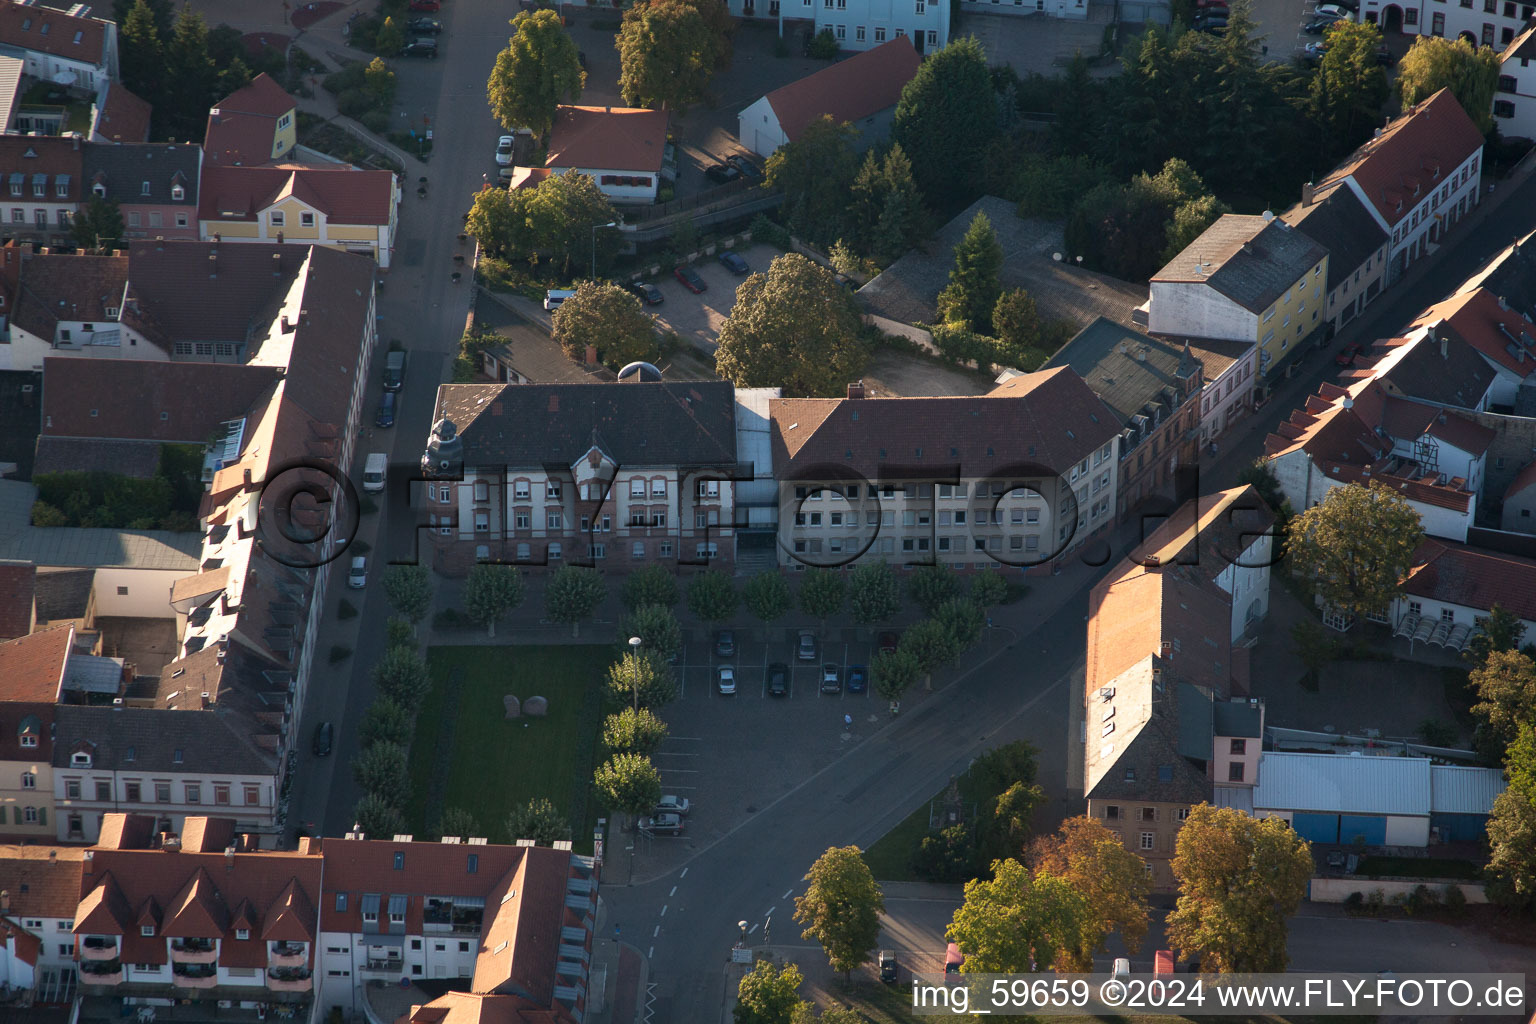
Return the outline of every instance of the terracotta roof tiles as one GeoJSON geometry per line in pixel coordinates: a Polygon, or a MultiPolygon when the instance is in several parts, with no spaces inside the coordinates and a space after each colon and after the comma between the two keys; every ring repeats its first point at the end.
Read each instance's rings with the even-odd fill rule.
{"type": "Polygon", "coordinates": [[[45,918],[73,919],[80,899],[81,866],[85,850],[79,847],[26,845],[2,845],[0,849],[0,878],[5,878],[4,887],[10,894],[10,913],[17,918],[45,918]]]}
{"type": "Polygon", "coordinates": [[[1403,591],[1410,596],[1445,602],[1487,612],[1496,602],[1525,621],[1536,621],[1536,561],[1507,554],[1436,539],[1425,539],[1414,553],[1411,568],[1402,585],[1403,591]]]}
{"type": "Polygon", "coordinates": [[[0,560],[0,642],[27,635],[35,624],[36,567],[29,561],[0,560]]]}
{"type": "Polygon", "coordinates": [[[211,223],[210,231],[216,231],[219,222],[250,222],[275,203],[290,195],[318,211],[330,225],[388,225],[394,198],[394,175],[388,170],[362,170],[350,167],[306,167],[291,165],[259,166],[211,166],[203,168],[198,205],[198,219],[211,223]]]}
{"type": "Polygon", "coordinates": [[[97,110],[93,133],[113,143],[147,143],[151,123],[152,105],[129,90],[119,82],[113,81],[108,84],[104,101],[97,110]]]}
{"type": "Polygon", "coordinates": [[[59,699],[62,681],[74,633],[73,625],[65,625],[22,636],[0,644],[0,701],[54,703],[59,699]]]}
{"type": "Polygon", "coordinates": [[[631,108],[559,105],[551,132],[546,166],[555,169],[575,169],[660,172],[663,163],[669,113],[665,111],[631,108]]]}
{"type": "Polygon", "coordinates": [[[922,60],[906,36],[898,36],[882,44],[834,63],[823,69],[768,93],[767,98],[787,139],[795,142],[816,118],[827,116],[840,123],[854,123],[896,105],[906,85],[915,75],[922,60]]]}
{"type": "Polygon", "coordinates": [[[120,360],[49,357],[44,360],[44,433],[50,435],[204,445],[220,429],[223,422],[241,418],[285,375],[282,367],[204,362],[169,362],[154,360],[120,360]]]}
{"type": "Polygon", "coordinates": [[[5,0],[0,7],[0,43],[25,49],[103,66],[107,63],[107,23],[96,18],[76,16],[54,8],[5,0]]]}

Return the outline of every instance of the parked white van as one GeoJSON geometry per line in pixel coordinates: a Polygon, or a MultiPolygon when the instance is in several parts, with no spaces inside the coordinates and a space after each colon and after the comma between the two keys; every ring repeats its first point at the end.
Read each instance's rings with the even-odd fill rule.
{"type": "Polygon", "coordinates": [[[557,310],[564,301],[575,294],[575,290],[563,289],[551,289],[546,291],[546,297],[543,303],[543,308],[548,311],[557,310]]]}
{"type": "Polygon", "coordinates": [[[382,492],[385,488],[388,457],[386,453],[370,453],[367,458],[363,475],[362,488],[365,492],[373,493],[382,492]]]}

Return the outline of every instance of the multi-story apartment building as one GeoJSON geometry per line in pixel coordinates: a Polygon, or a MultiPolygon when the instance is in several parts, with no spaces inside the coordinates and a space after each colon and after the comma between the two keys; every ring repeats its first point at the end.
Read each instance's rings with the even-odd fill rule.
{"type": "Polygon", "coordinates": [[[208,166],[235,166],[256,167],[283,159],[291,154],[297,143],[296,102],[269,74],[261,73],[246,86],[220,101],[210,109],[203,147],[208,166]]]}
{"type": "Polygon", "coordinates": [[[1323,325],[1328,251],[1272,214],[1253,216],[1226,214],[1220,218],[1151,278],[1147,329],[1155,334],[1252,342],[1258,346],[1257,372],[1262,380],[1270,377],[1323,325]]]}
{"type": "Polygon", "coordinates": [[[0,974],[13,989],[33,989],[39,1002],[61,1002],[71,989],[70,982],[75,972],[75,941],[73,930],[84,850],[79,847],[61,847],[50,845],[0,845],[0,875],[4,888],[0,890],[0,974]],[[6,943],[4,933],[7,922],[17,930],[6,943]]]}
{"type": "Polygon", "coordinates": [[[356,834],[324,841],[325,894],[321,904],[321,1008],[353,1007],[356,993],[372,982],[395,984],[403,979],[469,979],[470,1002],[530,1011],[538,1016],[496,1018],[581,1022],[588,1002],[588,975],[597,907],[598,870],[592,859],[572,854],[569,841],[550,847],[490,845],[483,840],[445,837],[441,843],[412,842],[408,835],[377,841],[356,834]]]}
{"type": "Polygon", "coordinates": [[[845,566],[867,556],[907,565],[938,563],[963,568],[1040,566],[1115,522],[1122,427],[1112,410],[1068,367],[1014,376],[983,397],[865,398],[862,382],[850,385],[846,399],[770,399],[769,412],[772,461],[779,492],[779,561],[787,567],[845,566]]]}
{"type": "Polygon", "coordinates": [[[94,848],[84,851],[73,930],[77,940],[81,1021],[116,1021],[125,1007],[171,1005],[194,1019],[213,1019],[225,1011],[282,1006],[284,1015],[303,1022],[311,1018],[323,862],[307,839],[293,852],[253,852],[253,843],[224,818],[188,818],[177,834],[157,831],[152,817],[112,813],[94,848]]]}
{"type": "Polygon", "coordinates": [[[1446,0],[1364,0],[1362,16],[1365,21],[1379,24],[1385,32],[1468,40],[1473,47],[1490,47],[1497,50],[1507,47],[1528,24],[1536,13],[1536,8],[1522,0],[1457,0],[1453,3],[1446,0]]]}
{"type": "Polygon", "coordinates": [[[1536,138],[1536,74],[1530,70],[1530,61],[1536,54],[1536,25],[1530,25],[1519,32],[1503,50],[1500,56],[1500,71],[1492,106],[1492,112],[1501,135],[1507,138],[1536,138]]]}
{"type": "Polygon", "coordinates": [[[9,236],[24,240],[34,240],[49,244],[68,239],[83,193],[82,181],[83,163],[82,143],[79,137],[0,136],[0,177],[3,181],[4,219],[9,236]]]}
{"type": "Polygon", "coordinates": [[[108,144],[90,143],[84,147],[85,203],[94,197],[115,203],[122,215],[125,239],[196,239],[198,235],[198,187],[201,175],[202,149],[197,145],[133,142],[108,144]]]}
{"type": "Polygon", "coordinates": [[[1449,89],[1443,89],[1393,119],[1317,183],[1303,190],[1303,203],[1309,195],[1325,195],[1341,184],[1354,191],[1378,225],[1390,235],[1386,284],[1390,285],[1480,201],[1483,136],[1449,89]]]}
{"type": "Polygon", "coordinates": [[[1202,366],[1202,385],[1200,397],[1200,431],[1198,443],[1201,448],[1218,440],[1229,426],[1247,414],[1253,408],[1253,395],[1258,348],[1251,342],[1213,339],[1185,339],[1191,354],[1202,366]]]}
{"type": "Polygon", "coordinates": [[[0,835],[33,841],[50,839],[55,835],[56,822],[52,764],[55,742],[55,712],[64,688],[73,630],[70,626],[25,635],[0,644],[0,835]]]}
{"type": "Polygon", "coordinates": [[[481,559],[551,567],[569,563],[622,569],[655,563],[731,565],[734,555],[735,400],[730,382],[647,380],[614,383],[491,385],[449,384],[439,388],[433,431],[421,466],[427,478],[416,499],[447,570],[460,572],[481,559]]]}
{"type": "Polygon", "coordinates": [[[115,22],[91,16],[91,8],[76,4],[68,12],[48,6],[6,0],[0,7],[0,45],[24,62],[25,73],[34,79],[58,84],[78,93],[94,95],[102,81],[116,78],[118,74],[118,31],[115,22]]]}
{"type": "Polygon", "coordinates": [[[211,165],[203,169],[196,215],[201,239],[231,243],[270,242],[331,247],[371,257],[387,269],[393,252],[400,196],[399,184],[393,172],[340,166],[320,167],[282,164],[256,167],[211,165]]]}
{"type": "Polygon", "coordinates": [[[1146,862],[1155,890],[1175,888],[1170,866],[1178,829],[1192,807],[1203,802],[1239,806],[1256,780],[1262,733],[1262,705],[1247,701],[1231,707],[1232,697],[1246,695],[1249,675],[1249,636],[1267,612],[1274,518],[1250,486],[1210,494],[1182,507],[1091,591],[1085,676],[1085,790],[1089,815],[1099,819],[1146,862]]]}
{"type": "Polygon", "coordinates": [[[1117,516],[1153,496],[1166,496],[1172,491],[1176,469],[1197,462],[1200,416],[1199,403],[1193,401],[1203,386],[1203,364],[1192,354],[1188,342],[1153,338],[1100,316],[1048,360],[1043,368],[1068,366],[1110,407],[1122,428],[1118,459],[1117,516]]]}
{"type": "MultiPolygon", "coordinates": [[[[815,32],[832,32],[840,49],[857,51],[871,48],[896,38],[910,38],[919,55],[933,53],[948,43],[951,18],[951,0],[797,0],[782,0],[783,18],[813,20],[815,32]]],[[[732,12],[752,17],[755,13],[778,18],[781,0],[729,0],[732,12]]]]}
{"type": "Polygon", "coordinates": [[[1321,194],[1311,183],[1303,186],[1301,202],[1281,214],[1281,218],[1320,245],[1329,253],[1326,317],[1335,332],[1360,312],[1385,288],[1391,237],[1354,190],[1337,182],[1330,190],[1321,194]]]}

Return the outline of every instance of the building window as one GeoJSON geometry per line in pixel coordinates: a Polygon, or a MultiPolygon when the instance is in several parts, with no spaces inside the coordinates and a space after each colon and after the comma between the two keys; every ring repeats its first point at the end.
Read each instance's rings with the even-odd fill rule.
{"type": "Polygon", "coordinates": [[[125,801],[132,803],[136,803],[141,802],[141,785],[139,781],[135,780],[125,781],[125,801]]]}
{"type": "Polygon", "coordinates": [[[201,796],[200,785],[191,783],[185,784],[185,792],[186,802],[190,804],[196,804],[201,802],[201,796]]]}
{"type": "Polygon", "coordinates": [[[654,498],[665,498],[667,495],[667,483],[665,479],[656,479],[651,482],[651,496],[654,498]]]}
{"type": "Polygon", "coordinates": [[[73,800],[81,799],[81,781],[76,779],[66,780],[66,798],[73,800]]]}
{"type": "Polygon", "coordinates": [[[230,804],[230,786],[227,784],[214,784],[213,790],[214,794],[214,801],[216,805],[225,806],[230,804]]]}
{"type": "Polygon", "coordinates": [[[1228,781],[1235,782],[1240,782],[1244,781],[1245,767],[1245,763],[1240,761],[1229,762],[1228,781]]]}
{"type": "Polygon", "coordinates": [[[562,496],[561,482],[557,481],[547,481],[546,486],[546,500],[560,500],[562,496]]]}
{"type": "Polygon", "coordinates": [[[21,783],[23,789],[36,789],[36,773],[31,771],[22,772],[21,783]]]}
{"type": "Polygon", "coordinates": [[[24,823],[30,825],[34,825],[38,824],[38,811],[36,807],[30,806],[24,807],[24,823]]]}
{"type": "Polygon", "coordinates": [[[274,210],[269,213],[271,227],[281,227],[285,226],[285,215],[283,211],[274,210]]]}
{"type": "Polygon", "coordinates": [[[630,485],[630,497],[633,499],[643,499],[646,494],[646,481],[642,478],[636,477],[631,480],[630,485]]]}
{"type": "Polygon", "coordinates": [[[562,528],[562,519],[560,511],[550,511],[546,513],[546,528],[553,530],[562,528]]]}
{"type": "Polygon", "coordinates": [[[876,26],[874,29],[874,41],[878,43],[886,41],[886,29],[882,26],[876,26]]]}
{"type": "Polygon", "coordinates": [[[866,30],[864,25],[855,26],[855,40],[858,42],[864,42],[866,37],[866,30]]]}
{"type": "Polygon", "coordinates": [[[936,30],[927,30],[927,48],[931,51],[938,46],[938,34],[936,30]]]}
{"type": "Polygon", "coordinates": [[[1505,100],[1496,100],[1493,104],[1493,112],[1495,116],[1508,119],[1515,117],[1515,103],[1505,100]]]}
{"type": "Polygon", "coordinates": [[[259,784],[246,784],[244,788],[243,796],[245,805],[250,806],[254,806],[260,804],[261,789],[259,784]]]}
{"type": "Polygon", "coordinates": [[[1155,850],[1155,833],[1151,832],[1142,832],[1140,835],[1140,849],[1147,851],[1155,850]]]}
{"type": "Polygon", "coordinates": [[[154,782],[156,802],[163,803],[171,803],[171,784],[168,782],[154,782]]]}
{"type": "Polygon", "coordinates": [[[104,780],[96,780],[95,785],[95,800],[103,802],[112,800],[111,782],[104,780]]]}
{"type": "Polygon", "coordinates": [[[315,226],[315,217],[313,213],[307,212],[301,212],[301,218],[300,222],[302,227],[309,227],[311,228],[315,226]]]}

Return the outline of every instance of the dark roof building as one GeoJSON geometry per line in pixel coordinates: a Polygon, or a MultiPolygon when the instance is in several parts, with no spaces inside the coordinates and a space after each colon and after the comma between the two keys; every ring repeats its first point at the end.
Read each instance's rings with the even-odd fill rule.
{"type": "Polygon", "coordinates": [[[100,103],[93,108],[93,120],[90,140],[94,143],[144,143],[148,141],[153,105],[131,92],[119,82],[113,81],[107,85],[100,103]]]}
{"type": "Polygon", "coordinates": [[[1389,235],[1371,215],[1354,191],[1346,187],[1335,187],[1318,201],[1300,203],[1281,214],[1280,219],[1298,230],[1327,251],[1329,255],[1328,292],[1336,291],[1379,251],[1389,241],[1389,235]]]}
{"type": "Polygon", "coordinates": [[[198,187],[203,149],[191,144],[125,142],[120,144],[91,143],[84,147],[84,173],[90,194],[114,202],[121,207],[144,206],[182,207],[195,218],[198,202],[198,187]]]}
{"type": "Polygon", "coordinates": [[[1151,278],[1153,282],[1206,284],[1251,313],[1263,313],[1328,253],[1322,246],[1281,220],[1271,217],[1224,214],[1151,278]]]}

